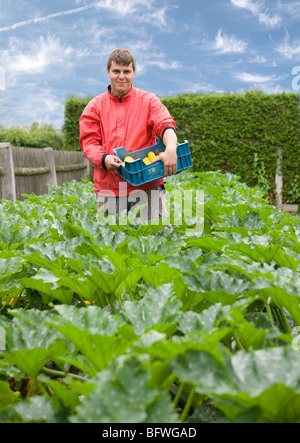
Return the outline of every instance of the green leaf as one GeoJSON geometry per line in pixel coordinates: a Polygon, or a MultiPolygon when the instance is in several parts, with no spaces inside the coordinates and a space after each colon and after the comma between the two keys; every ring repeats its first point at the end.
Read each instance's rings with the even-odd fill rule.
{"type": "Polygon", "coordinates": [[[165,258],[172,255],[178,251],[179,247],[184,242],[180,239],[172,241],[174,242],[170,242],[164,237],[158,237],[153,236],[149,237],[138,237],[127,243],[126,247],[126,251],[128,254],[128,251],[135,255],[143,261],[150,265],[154,265],[165,258]]]}
{"type": "Polygon", "coordinates": [[[41,270],[35,275],[29,278],[22,279],[22,283],[24,287],[34,289],[41,293],[45,303],[49,303],[49,301],[54,299],[66,304],[70,304],[72,300],[73,295],[73,291],[66,288],[60,287],[60,279],[64,278],[68,275],[68,271],[55,271],[41,270]]]}
{"type": "Polygon", "coordinates": [[[149,384],[151,378],[151,374],[135,356],[117,360],[114,365],[107,370],[105,374],[102,373],[98,383],[99,387],[91,392],[76,409],[76,413],[69,418],[72,423],[140,423],[151,422],[159,416],[162,423],[171,423],[178,422],[177,418],[171,405],[171,401],[166,392],[160,393],[157,388],[153,388],[149,384]]]}
{"type": "Polygon", "coordinates": [[[214,253],[223,251],[225,246],[228,244],[228,240],[224,238],[219,240],[215,239],[210,236],[206,236],[208,237],[204,237],[192,239],[188,239],[186,243],[186,247],[188,248],[193,247],[198,247],[203,250],[205,251],[214,253]]]}
{"type": "Polygon", "coordinates": [[[55,415],[52,407],[51,402],[47,397],[43,396],[37,396],[24,401],[17,404],[14,408],[18,415],[20,416],[21,422],[28,423],[56,423],[55,415]]]}
{"type": "Polygon", "coordinates": [[[266,304],[270,301],[277,306],[286,308],[294,320],[295,324],[300,324],[299,295],[292,295],[283,289],[275,286],[271,284],[269,288],[264,288],[259,291],[263,299],[265,300],[266,304]]]}
{"type": "Polygon", "coordinates": [[[48,349],[34,348],[28,349],[12,350],[1,355],[5,360],[11,364],[16,366],[22,371],[30,377],[36,379],[39,373],[45,364],[49,362],[52,358],[56,358],[60,355],[66,353],[66,349],[64,341],[58,341],[51,345],[50,345],[48,349]]]}
{"type": "Polygon", "coordinates": [[[46,379],[45,382],[52,390],[52,409],[57,410],[62,407],[66,409],[69,414],[75,412],[76,407],[80,402],[77,393],[61,382],[49,379],[46,379]]]}
{"type": "Polygon", "coordinates": [[[283,249],[279,250],[274,259],[279,266],[289,268],[295,271],[296,271],[300,272],[300,254],[293,251],[288,248],[281,248],[283,249]]]}
{"type": "Polygon", "coordinates": [[[86,331],[92,334],[99,334],[111,336],[118,332],[119,328],[123,325],[123,321],[119,317],[111,315],[110,313],[95,306],[89,306],[85,309],[79,309],[73,306],[59,305],[54,308],[60,314],[54,318],[56,325],[71,325],[82,331],[86,331]]]}
{"type": "Polygon", "coordinates": [[[6,406],[14,404],[18,401],[18,393],[14,393],[10,388],[9,384],[7,382],[0,380],[0,405],[2,406],[6,406]]]}
{"type": "Polygon", "coordinates": [[[141,271],[142,273],[142,277],[145,282],[147,282],[156,287],[166,284],[170,283],[174,280],[181,276],[181,273],[179,269],[176,269],[166,263],[161,263],[154,266],[144,265],[141,271]]]}
{"type": "Polygon", "coordinates": [[[173,294],[173,284],[167,284],[158,287],[157,289],[151,288],[148,290],[146,295],[139,301],[125,302],[121,313],[133,327],[136,334],[140,334],[144,333],[146,329],[153,327],[154,325],[170,323],[173,324],[177,322],[181,315],[180,311],[181,303],[173,294]]]}
{"type": "Polygon", "coordinates": [[[109,295],[114,294],[114,293],[118,287],[134,270],[126,268],[116,268],[112,263],[107,260],[99,261],[97,268],[94,264],[90,265],[88,270],[84,271],[84,275],[98,288],[100,292],[109,295]]]}
{"type": "Polygon", "coordinates": [[[261,411],[259,420],[276,421],[284,416],[281,399],[292,398],[292,392],[295,399],[295,403],[283,421],[288,421],[295,416],[295,411],[299,414],[298,405],[299,368],[300,355],[289,347],[288,348],[270,348],[263,350],[258,350],[251,353],[242,351],[236,353],[231,358],[224,354],[225,358],[224,363],[218,361],[211,355],[204,352],[197,353],[190,351],[183,355],[177,356],[173,364],[174,371],[181,381],[189,382],[196,386],[196,392],[202,395],[207,395],[214,400],[217,407],[221,410],[232,420],[244,411],[258,406],[261,411]],[[273,393],[280,394],[277,398],[273,393]]]}
{"type": "MultiPolygon", "coordinates": [[[[203,330],[214,328],[217,319],[224,316],[221,303],[218,303],[205,310],[200,314],[192,311],[188,311],[183,314],[180,320],[179,324],[179,328],[183,333],[188,334],[203,330]]],[[[230,309],[230,307],[227,307],[227,311],[230,309]]]]}
{"type": "Polygon", "coordinates": [[[113,335],[111,336],[92,333],[80,329],[72,325],[64,326],[52,323],[51,326],[63,334],[70,342],[74,344],[81,353],[90,363],[92,368],[90,374],[93,375],[98,371],[105,369],[110,363],[113,357],[121,355],[125,353],[130,344],[126,339],[113,335]]]}
{"type": "Polygon", "coordinates": [[[252,260],[256,262],[262,263],[271,264],[272,260],[276,259],[277,254],[281,247],[279,244],[272,246],[267,246],[259,245],[251,246],[244,243],[239,244],[231,245],[226,248],[226,253],[229,253],[229,251],[235,251],[239,252],[239,255],[244,255],[248,257],[252,260]]]}
{"type": "Polygon", "coordinates": [[[14,318],[11,320],[10,324],[6,329],[6,338],[7,346],[9,350],[33,349],[37,348],[46,349],[51,345],[55,343],[55,341],[62,338],[62,335],[47,326],[46,323],[51,317],[50,311],[41,311],[37,309],[33,309],[26,311],[23,309],[16,309],[10,312],[14,318]]]}

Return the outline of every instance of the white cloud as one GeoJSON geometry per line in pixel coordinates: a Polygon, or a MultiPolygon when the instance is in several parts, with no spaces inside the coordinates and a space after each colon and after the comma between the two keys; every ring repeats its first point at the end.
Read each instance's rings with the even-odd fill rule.
{"type": "Polygon", "coordinates": [[[232,4],[239,8],[245,9],[251,12],[258,19],[260,23],[272,28],[273,28],[281,24],[282,19],[278,14],[272,15],[269,13],[269,9],[264,5],[264,1],[253,2],[252,0],[231,0],[232,4]]]}
{"type": "Polygon", "coordinates": [[[241,72],[243,73],[239,73],[235,74],[235,77],[239,80],[245,83],[257,84],[266,83],[272,81],[272,82],[276,80],[276,77],[273,75],[252,74],[251,73],[241,72]]]}
{"type": "Polygon", "coordinates": [[[137,66],[137,75],[144,75],[149,69],[154,67],[164,71],[169,70],[179,70],[182,68],[182,64],[175,60],[168,60],[166,54],[161,52],[155,52],[155,49],[153,48],[147,53],[144,52],[135,47],[135,51],[132,51],[136,54],[137,66]]]}
{"type": "Polygon", "coordinates": [[[168,9],[167,7],[163,7],[152,12],[147,12],[135,17],[135,20],[146,23],[150,23],[159,27],[164,28],[168,27],[168,22],[166,16],[167,11],[168,9]]]}
{"type": "Polygon", "coordinates": [[[105,1],[100,1],[95,5],[99,9],[106,9],[111,11],[118,15],[125,16],[129,16],[135,14],[140,5],[142,10],[150,9],[153,1],[145,0],[103,0],[105,1]]]}
{"type": "Polygon", "coordinates": [[[4,91],[6,88],[6,73],[4,68],[0,66],[0,91],[4,91]]]}
{"type": "Polygon", "coordinates": [[[227,36],[226,34],[222,34],[222,30],[220,28],[217,35],[213,44],[212,43],[212,48],[216,50],[220,53],[240,53],[240,54],[244,53],[247,47],[247,43],[245,41],[237,39],[235,36],[227,36]]]}
{"type": "Polygon", "coordinates": [[[182,65],[177,61],[169,61],[157,59],[158,60],[149,60],[146,62],[147,66],[153,66],[157,67],[162,70],[176,70],[181,69],[182,65]]]}
{"type": "Polygon", "coordinates": [[[300,40],[292,41],[294,42],[290,43],[290,39],[288,33],[287,35],[283,43],[282,43],[274,49],[284,57],[291,60],[294,59],[298,61],[299,59],[300,61],[300,40]]]}
{"type": "Polygon", "coordinates": [[[279,25],[281,24],[282,18],[277,15],[272,16],[268,13],[264,12],[260,13],[259,12],[258,19],[259,17],[259,22],[266,25],[268,27],[274,28],[279,25]]]}
{"type": "Polygon", "coordinates": [[[29,125],[34,121],[41,124],[51,122],[55,127],[60,128],[62,125],[62,118],[64,110],[64,105],[63,101],[58,99],[57,92],[50,88],[42,86],[42,87],[35,83],[27,83],[19,87],[10,89],[6,95],[1,97],[0,116],[1,124],[8,127],[17,124],[22,125],[29,125]],[[11,102],[15,102],[15,106],[11,106],[11,102]]]}
{"type": "MultiPolygon", "coordinates": [[[[66,10],[40,17],[34,17],[24,21],[18,22],[8,26],[0,28],[0,32],[5,32],[12,31],[18,28],[33,24],[40,23],[59,17],[81,13],[89,9],[94,9],[111,11],[116,15],[127,16],[131,16],[137,13],[139,6],[142,11],[150,10],[153,2],[153,0],[102,0],[76,8],[66,10]]],[[[158,23],[161,24],[162,20],[165,22],[164,18],[165,8],[153,12],[152,17],[158,19],[158,23]]]]}
{"type": "Polygon", "coordinates": [[[264,64],[267,63],[267,59],[264,56],[260,55],[255,55],[255,56],[251,61],[250,59],[250,63],[264,64]]]}
{"type": "Polygon", "coordinates": [[[41,35],[39,39],[28,44],[22,40],[14,38],[10,40],[9,48],[1,52],[1,61],[2,65],[5,69],[7,76],[7,82],[8,86],[12,86],[16,81],[19,76],[27,74],[31,75],[42,74],[51,69],[54,70],[54,75],[59,75],[59,69],[63,70],[74,65],[75,60],[85,55],[84,51],[77,50],[76,53],[71,46],[62,44],[59,38],[48,35],[46,38],[41,35]]]}
{"type": "Polygon", "coordinates": [[[185,86],[187,87],[183,88],[183,92],[200,93],[204,94],[205,93],[223,93],[226,91],[218,89],[212,84],[207,83],[203,82],[198,82],[185,86]]]}
{"type": "Polygon", "coordinates": [[[260,74],[254,74],[246,72],[235,73],[234,77],[238,80],[248,85],[248,89],[256,89],[261,90],[268,94],[281,93],[282,89],[279,82],[285,78],[285,76],[266,75],[260,74]]]}
{"type": "Polygon", "coordinates": [[[294,1],[294,0],[288,3],[284,3],[284,4],[279,0],[278,1],[278,9],[284,13],[282,14],[286,14],[290,15],[289,20],[295,20],[299,19],[300,15],[300,1],[294,1]]]}
{"type": "Polygon", "coordinates": [[[161,31],[168,32],[172,31],[174,28],[174,23],[171,17],[170,10],[178,7],[173,5],[169,5],[164,7],[156,8],[152,8],[145,12],[138,14],[134,15],[134,21],[142,23],[151,24],[151,26],[157,26],[161,31]]]}
{"type": "Polygon", "coordinates": [[[79,13],[91,8],[95,7],[95,3],[91,5],[87,5],[82,7],[76,8],[69,10],[63,11],[45,16],[32,18],[25,21],[15,23],[15,24],[1,28],[0,27],[0,32],[5,32],[14,30],[18,28],[32,24],[39,23],[46,21],[50,19],[55,18],[62,16],[79,13]]]}
{"type": "MultiPolygon", "coordinates": [[[[152,36],[146,35],[148,36],[143,36],[139,39],[133,40],[129,39],[122,42],[123,47],[125,47],[133,53],[135,57],[136,61],[136,74],[139,76],[144,75],[150,69],[154,67],[164,71],[169,70],[178,70],[182,69],[182,65],[179,61],[175,60],[169,59],[166,53],[160,50],[160,48],[155,44],[154,44],[152,36]]],[[[111,42],[108,44],[104,44],[101,50],[101,56],[107,58],[107,56],[117,45],[111,42]]]]}
{"type": "Polygon", "coordinates": [[[29,51],[20,53],[15,56],[13,69],[18,73],[29,73],[33,74],[38,73],[38,74],[43,73],[46,69],[52,65],[64,65],[69,59],[73,52],[73,49],[69,46],[64,47],[61,43],[59,39],[49,36],[46,38],[40,36],[39,40],[35,42],[31,45],[31,49],[29,51]]]}
{"type": "Polygon", "coordinates": [[[260,7],[258,3],[255,3],[250,0],[231,0],[231,1],[235,6],[246,9],[253,13],[253,15],[257,15],[259,13],[260,7]]]}

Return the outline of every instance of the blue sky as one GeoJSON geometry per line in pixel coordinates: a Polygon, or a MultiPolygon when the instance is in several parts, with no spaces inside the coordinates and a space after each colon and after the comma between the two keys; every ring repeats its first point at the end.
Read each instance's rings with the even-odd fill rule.
{"type": "Polygon", "coordinates": [[[1,0],[0,47],[0,126],[30,125],[33,121],[52,124],[56,129],[62,129],[65,100],[71,96],[95,96],[105,91],[109,83],[106,71],[106,63],[109,52],[118,47],[125,47],[134,53],[137,63],[137,70],[133,86],[153,92],[160,96],[176,95],[187,92],[210,93],[239,92],[251,89],[259,89],[267,93],[299,91],[300,84],[300,1],[281,0],[64,0],[1,0]]]}

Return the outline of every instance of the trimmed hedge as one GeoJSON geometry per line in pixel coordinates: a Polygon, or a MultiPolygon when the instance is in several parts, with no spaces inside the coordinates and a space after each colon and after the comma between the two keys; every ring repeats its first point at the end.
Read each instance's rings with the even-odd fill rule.
{"type": "Polygon", "coordinates": [[[64,143],[64,150],[71,150],[80,151],[81,149],[79,142],[79,120],[82,113],[85,107],[92,98],[93,97],[88,97],[84,99],[80,99],[75,97],[70,97],[65,104],[64,123],[63,127],[64,143]]]}
{"type": "MultiPolygon", "coordinates": [[[[161,100],[167,107],[176,120],[178,140],[182,142],[187,138],[191,149],[194,166],[193,171],[204,171],[219,170],[224,173],[229,172],[240,176],[242,180],[251,186],[260,185],[274,204],[272,197],[275,191],[275,178],[279,148],[282,148],[283,201],[287,203],[300,203],[300,144],[299,121],[299,95],[292,93],[285,93],[269,95],[261,92],[253,91],[242,94],[210,94],[206,95],[190,94],[161,98],[161,100]]],[[[84,108],[91,98],[82,99],[71,98],[66,102],[64,131],[65,149],[71,149],[80,150],[78,139],[78,121],[84,108]]]]}

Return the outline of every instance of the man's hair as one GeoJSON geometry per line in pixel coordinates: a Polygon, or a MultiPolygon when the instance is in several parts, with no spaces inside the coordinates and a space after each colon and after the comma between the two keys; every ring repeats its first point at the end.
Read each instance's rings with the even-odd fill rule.
{"type": "Polygon", "coordinates": [[[134,73],[136,69],[136,64],[135,59],[133,55],[130,51],[127,50],[122,48],[118,48],[111,52],[108,59],[107,64],[107,69],[110,70],[112,62],[113,61],[117,64],[125,66],[129,66],[131,62],[132,64],[133,69],[134,73]]]}

